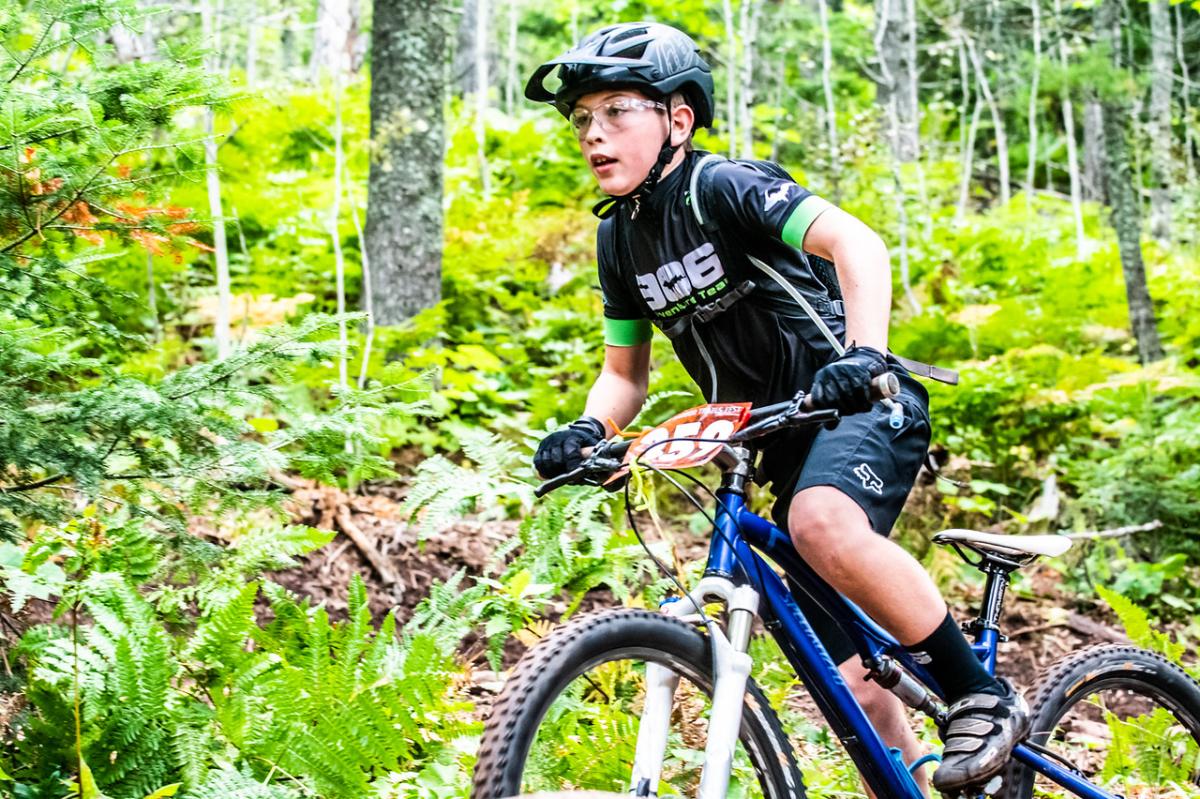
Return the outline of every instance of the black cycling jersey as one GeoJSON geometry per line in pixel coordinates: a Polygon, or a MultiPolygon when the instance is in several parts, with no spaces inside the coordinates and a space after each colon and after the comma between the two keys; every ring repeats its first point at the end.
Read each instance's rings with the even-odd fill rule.
{"type": "Polygon", "coordinates": [[[632,202],[626,202],[600,224],[598,235],[599,276],[604,298],[604,313],[608,320],[649,320],[671,335],[676,354],[710,401],[750,401],[757,405],[781,401],[810,386],[816,370],[836,357],[831,344],[784,289],[749,262],[752,255],[774,269],[810,300],[838,340],[844,339],[844,322],[823,283],[803,253],[782,240],[787,225],[791,238],[802,240],[804,229],[828,204],[793,181],[765,173],[750,163],[725,161],[707,166],[704,214],[717,223],[717,229],[706,234],[690,209],[689,183],[696,164],[706,153],[689,152],[681,166],[666,176],[635,212],[632,202]],[[795,231],[797,217],[803,228],[795,231]]]}

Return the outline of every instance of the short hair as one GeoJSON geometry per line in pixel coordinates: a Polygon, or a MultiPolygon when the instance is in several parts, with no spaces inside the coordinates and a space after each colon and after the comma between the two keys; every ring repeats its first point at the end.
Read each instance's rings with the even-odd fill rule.
{"type": "MultiPolygon", "coordinates": [[[[693,114],[695,119],[695,109],[685,93],[681,91],[675,91],[666,98],[667,109],[669,115],[677,107],[681,105],[686,105],[693,110],[693,114]]],[[[687,152],[694,151],[693,138],[695,131],[695,123],[690,130],[686,139],[682,145],[687,152]]]]}

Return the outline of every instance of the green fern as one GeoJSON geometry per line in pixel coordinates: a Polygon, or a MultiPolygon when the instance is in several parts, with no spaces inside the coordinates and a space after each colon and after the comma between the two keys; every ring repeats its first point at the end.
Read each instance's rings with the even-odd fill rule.
{"type": "Polygon", "coordinates": [[[1122,595],[1102,585],[1095,586],[1098,595],[1113,609],[1130,639],[1138,646],[1146,648],[1163,655],[1175,663],[1182,665],[1182,657],[1186,649],[1185,645],[1173,641],[1169,635],[1153,628],[1149,616],[1146,611],[1122,595]]]}

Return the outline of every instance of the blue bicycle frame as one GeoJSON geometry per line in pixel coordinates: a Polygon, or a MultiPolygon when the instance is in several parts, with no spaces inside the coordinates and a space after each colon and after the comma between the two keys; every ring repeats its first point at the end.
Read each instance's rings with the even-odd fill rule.
{"type": "MultiPolygon", "coordinates": [[[[741,492],[724,487],[717,492],[718,506],[706,573],[749,584],[760,594],[760,616],[876,796],[922,799],[919,788],[900,757],[888,748],[874,729],[782,579],[757,555],[756,549],[781,566],[798,585],[831,613],[851,638],[859,654],[870,661],[884,655],[895,660],[941,698],[944,694],[928,672],[889,634],[827,584],[797,554],[788,536],[779,528],[748,510],[741,492]]],[[[1025,745],[1017,745],[1012,756],[1083,799],[1119,799],[1025,745]]],[[[993,628],[981,629],[974,649],[989,672],[994,673],[999,633],[993,628]]]]}

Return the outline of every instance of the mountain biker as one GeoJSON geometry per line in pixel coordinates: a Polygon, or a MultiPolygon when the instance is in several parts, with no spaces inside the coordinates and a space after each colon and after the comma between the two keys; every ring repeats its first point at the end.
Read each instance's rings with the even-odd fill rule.
{"type": "MultiPolygon", "coordinates": [[[[779,402],[805,390],[819,407],[836,408],[846,416],[835,429],[788,433],[763,448],[758,477],[777,497],[774,516],[788,530],[798,551],[822,577],[895,635],[928,669],[952,704],[943,757],[933,783],[943,792],[979,783],[997,773],[1029,726],[1027,705],[1011,685],[988,674],[970,648],[931,579],[914,558],[887,538],[919,471],[930,437],[927,392],[887,350],[891,281],[887,248],[872,228],[783,176],[776,166],[726,160],[707,166],[703,209],[717,224],[704,228],[693,215],[692,176],[703,154],[691,147],[692,132],[713,123],[712,72],[687,34],[658,23],[627,23],[600,28],[567,53],[538,67],[525,88],[526,98],[550,103],[572,122],[591,172],[610,200],[597,206],[599,277],[604,303],[606,349],[603,367],[589,394],[583,417],[542,440],[533,463],[543,478],[555,477],[580,465],[583,450],[632,421],[647,397],[652,324],[670,336],[677,355],[710,402],[748,401],[758,405],[779,402]],[[897,373],[903,422],[894,429],[890,410],[870,400],[870,381],[887,370],[897,373]],[[833,262],[843,302],[835,301],[812,256],[833,262]],[[806,297],[815,315],[805,316],[782,281],[806,297]],[[552,91],[543,82],[557,68],[560,85],[552,91]]],[[[900,747],[910,763],[921,751],[897,697],[866,680],[848,638],[824,611],[801,603],[850,686],[888,745],[900,747]]]]}

